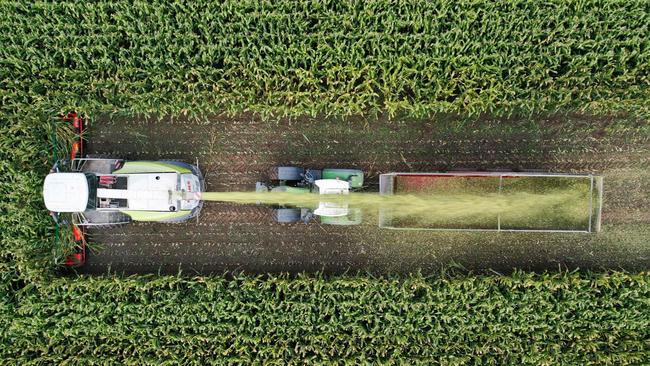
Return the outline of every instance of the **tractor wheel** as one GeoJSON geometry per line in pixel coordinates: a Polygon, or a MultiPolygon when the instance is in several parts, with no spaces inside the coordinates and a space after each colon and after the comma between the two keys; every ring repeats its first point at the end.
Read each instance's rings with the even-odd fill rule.
{"type": "Polygon", "coordinates": [[[302,174],[304,174],[304,169],[296,167],[277,167],[271,175],[271,179],[285,181],[300,181],[302,178],[302,174]]]}
{"type": "Polygon", "coordinates": [[[279,209],[275,209],[274,212],[276,222],[281,223],[290,223],[297,222],[301,220],[301,210],[293,208],[283,208],[279,209]]]}
{"type": "Polygon", "coordinates": [[[318,169],[310,169],[304,174],[308,174],[310,175],[312,180],[318,180],[322,178],[322,170],[318,169]]]}

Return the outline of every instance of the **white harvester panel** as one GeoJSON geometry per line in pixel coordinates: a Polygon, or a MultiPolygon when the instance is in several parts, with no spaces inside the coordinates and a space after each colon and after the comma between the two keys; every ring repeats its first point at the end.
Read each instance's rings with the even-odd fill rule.
{"type": "Polygon", "coordinates": [[[87,207],[89,191],[87,179],[84,173],[51,173],[45,179],[43,193],[45,205],[48,210],[55,212],[83,212],[87,207]]]}
{"type": "Polygon", "coordinates": [[[178,183],[178,173],[154,173],[152,174],[132,174],[128,175],[127,190],[109,189],[98,189],[97,194],[98,198],[126,199],[128,210],[165,211],[169,211],[170,206],[175,204],[170,201],[170,192],[176,191],[178,183]]]}
{"type": "Polygon", "coordinates": [[[350,189],[350,184],[349,182],[337,179],[321,179],[314,182],[314,183],[319,189],[319,194],[348,194],[350,189]]]}

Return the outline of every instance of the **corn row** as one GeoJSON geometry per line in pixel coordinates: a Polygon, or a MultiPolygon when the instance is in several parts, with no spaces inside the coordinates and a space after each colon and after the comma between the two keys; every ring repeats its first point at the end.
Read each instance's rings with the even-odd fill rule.
{"type": "Polygon", "coordinates": [[[229,280],[221,278],[180,279],[175,277],[143,278],[97,278],[59,279],[22,297],[4,337],[11,347],[0,352],[3,360],[23,364],[94,364],[98,363],[157,364],[165,360],[168,364],[277,363],[326,363],[334,361],[396,363],[420,361],[450,363],[526,364],[643,363],[646,358],[648,330],[647,298],[650,294],[648,275],[562,273],[539,275],[516,273],[511,277],[423,277],[416,275],[399,279],[339,278],[304,277],[291,279],[283,277],[260,278],[241,275],[229,280]]]}
{"type": "Polygon", "coordinates": [[[37,2],[32,5],[16,1],[0,4],[0,57],[3,61],[3,89],[22,94],[34,93],[61,100],[70,100],[86,111],[111,106],[151,114],[175,114],[188,110],[198,113],[255,111],[262,114],[293,115],[383,113],[419,116],[435,113],[490,114],[533,113],[580,109],[599,113],[648,108],[648,73],[650,69],[650,4],[642,1],[555,1],[545,2],[514,0],[499,2],[469,0],[459,1],[282,1],[267,2],[231,1],[220,3],[188,1],[156,2],[37,2]]]}

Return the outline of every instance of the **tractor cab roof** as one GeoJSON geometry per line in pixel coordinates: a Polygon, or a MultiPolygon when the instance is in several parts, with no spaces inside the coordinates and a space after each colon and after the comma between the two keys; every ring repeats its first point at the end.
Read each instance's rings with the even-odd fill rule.
{"type": "Polygon", "coordinates": [[[346,203],[330,202],[324,202],[320,201],[318,208],[314,209],[314,214],[319,216],[332,217],[340,217],[348,215],[349,211],[348,204],[346,203]]]}
{"type": "Polygon", "coordinates": [[[350,183],[346,181],[337,179],[321,179],[314,182],[314,183],[318,188],[320,194],[348,194],[350,190],[350,183]]]}
{"type": "Polygon", "coordinates": [[[69,173],[50,173],[45,179],[43,193],[45,205],[48,210],[55,212],[83,212],[86,208],[88,202],[89,190],[87,178],[84,173],[69,173]]]}

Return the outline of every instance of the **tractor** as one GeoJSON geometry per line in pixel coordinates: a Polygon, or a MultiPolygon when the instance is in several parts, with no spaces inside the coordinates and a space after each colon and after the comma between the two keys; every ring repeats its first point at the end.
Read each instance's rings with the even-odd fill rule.
{"type": "MultiPolygon", "coordinates": [[[[290,166],[281,166],[273,169],[268,182],[256,182],[256,192],[280,192],[306,194],[312,193],[323,195],[346,195],[353,191],[363,189],[364,177],[362,170],[350,169],[337,169],[333,168],[321,169],[307,169],[290,166]]],[[[347,203],[326,201],[324,196],[317,208],[302,208],[288,207],[281,205],[275,208],[275,217],[277,222],[288,223],[302,221],[306,223],[318,218],[322,224],[336,225],[356,225],[361,223],[361,210],[357,208],[349,208],[347,203]]]]}

